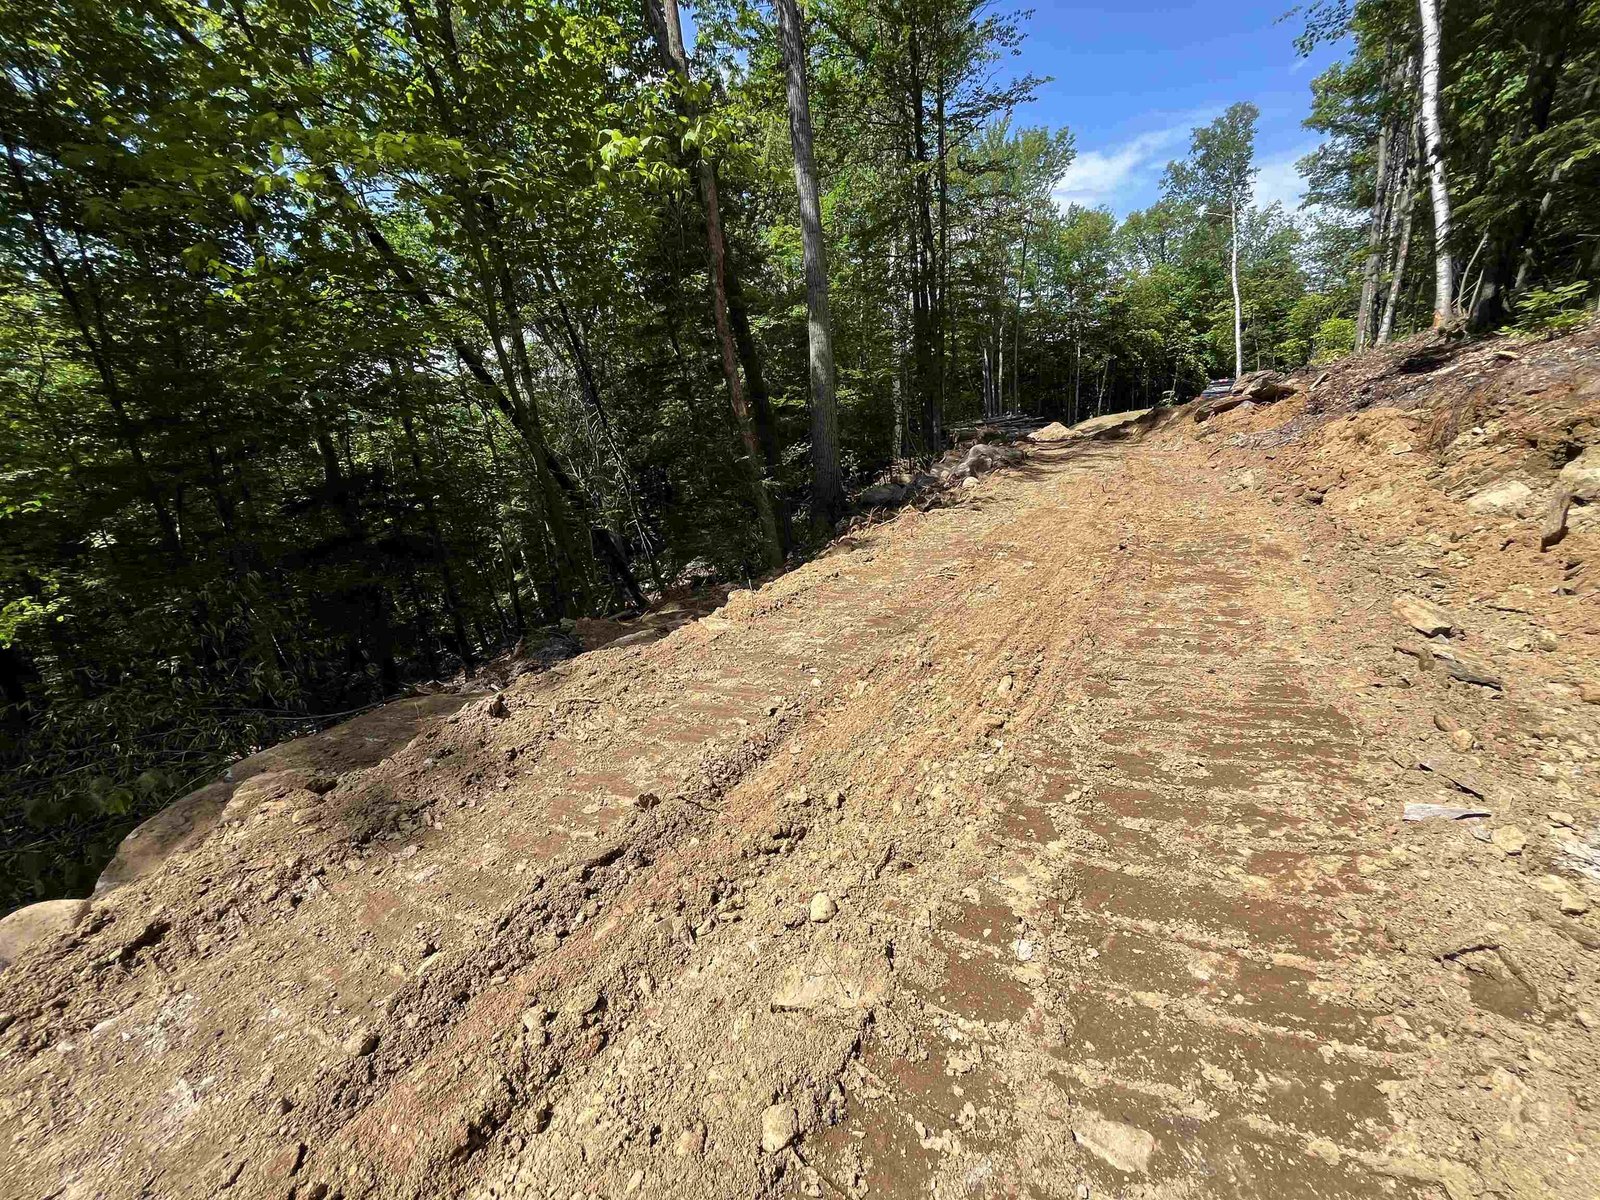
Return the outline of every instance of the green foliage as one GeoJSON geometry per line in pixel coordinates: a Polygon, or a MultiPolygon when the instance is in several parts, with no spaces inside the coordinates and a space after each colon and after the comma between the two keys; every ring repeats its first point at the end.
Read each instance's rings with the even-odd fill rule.
{"type": "MultiPolygon", "coordinates": [[[[1594,276],[1593,199],[1600,180],[1600,7],[1591,0],[1455,0],[1442,7],[1444,161],[1454,213],[1451,254],[1461,273],[1458,296],[1476,330],[1497,326],[1534,296],[1594,276]]],[[[1414,0],[1342,0],[1310,6],[1301,49],[1350,34],[1351,55],[1314,80],[1312,113],[1305,123],[1325,140],[1302,164],[1310,183],[1308,198],[1358,237],[1324,240],[1314,274],[1331,287],[1342,281],[1350,312],[1356,312],[1364,268],[1375,268],[1378,297],[1396,296],[1395,337],[1431,324],[1432,239],[1417,137],[1419,17],[1414,0]],[[1405,259],[1399,255],[1408,214],[1416,226],[1405,259]],[[1379,143],[1386,136],[1387,152],[1380,175],[1379,143]]]]}
{"type": "Polygon", "coordinates": [[[1515,333],[1527,336],[1541,335],[1552,337],[1580,328],[1594,318],[1587,302],[1592,285],[1588,281],[1581,280],[1550,289],[1531,289],[1518,297],[1515,320],[1509,328],[1515,333]]]}
{"type": "Polygon", "coordinates": [[[1313,341],[1311,361],[1318,364],[1327,363],[1350,353],[1354,345],[1355,323],[1350,317],[1329,317],[1319,325],[1313,341]]]}

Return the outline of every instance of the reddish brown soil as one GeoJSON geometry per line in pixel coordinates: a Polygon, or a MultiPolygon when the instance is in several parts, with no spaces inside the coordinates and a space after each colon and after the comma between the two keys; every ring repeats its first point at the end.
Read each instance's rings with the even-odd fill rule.
{"type": "Polygon", "coordinates": [[[295,771],[261,777],[209,835],[94,904],[75,931],[33,949],[0,977],[0,1194],[21,1197],[755,1196],[1594,1197],[1600,1177],[1600,956],[1596,707],[1582,699],[1600,658],[1590,531],[1540,551],[1537,510],[1482,516],[1461,499],[1514,472],[1536,492],[1596,431],[1594,344],[1579,339],[1484,362],[1472,399],[1375,358],[1274,409],[1232,412],[1198,427],[1182,411],[1139,440],[1046,445],[942,509],[904,514],[660,641],[595,652],[509,687],[427,727],[407,747],[319,792],[295,771]],[[1449,680],[1390,608],[1403,591],[1443,604],[1462,630],[1448,645],[1502,676],[1503,691],[1449,680]],[[1409,801],[1481,804],[1488,820],[1402,823],[1409,801]]]}

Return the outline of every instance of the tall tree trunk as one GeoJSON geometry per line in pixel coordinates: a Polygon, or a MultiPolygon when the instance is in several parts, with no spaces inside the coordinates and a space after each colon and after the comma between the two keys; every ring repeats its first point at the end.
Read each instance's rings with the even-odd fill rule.
{"type": "Polygon", "coordinates": [[[769,475],[774,474],[781,462],[777,434],[760,355],[751,327],[740,276],[731,258],[725,264],[730,319],[744,375],[752,421],[762,449],[766,469],[769,475]]]}
{"type": "Polygon", "coordinates": [[[1236,380],[1243,374],[1242,363],[1242,309],[1240,293],[1238,266],[1238,230],[1237,226],[1238,204],[1238,196],[1236,191],[1230,198],[1230,225],[1231,231],[1230,254],[1230,270],[1233,304],[1235,355],[1235,371],[1234,376],[1236,380]]]}
{"type": "Polygon", "coordinates": [[[1012,405],[1014,411],[1021,412],[1020,401],[1020,351],[1021,329],[1023,312],[1022,303],[1026,265],[1026,256],[1031,227],[1025,220],[1021,249],[1016,289],[1013,334],[1012,375],[1012,405]]]}
{"type": "MultiPolygon", "coordinates": [[[[748,412],[728,310],[726,274],[726,253],[715,174],[708,159],[700,157],[696,169],[705,223],[714,322],[721,352],[721,365],[737,430],[745,452],[742,461],[762,529],[768,565],[775,569],[782,566],[784,555],[775,511],[765,480],[763,453],[748,412]]],[[[650,23],[659,48],[686,92],[691,81],[682,36],[677,0],[646,0],[650,23]]]]}
{"type": "Polygon", "coordinates": [[[1454,265],[1450,247],[1453,225],[1439,107],[1441,56],[1441,34],[1437,0],[1419,0],[1422,37],[1421,110],[1424,134],[1424,155],[1428,166],[1434,230],[1435,285],[1434,328],[1453,329],[1459,324],[1454,265]]]}
{"type": "Polygon", "coordinates": [[[938,363],[938,383],[937,400],[940,413],[944,412],[949,398],[948,391],[953,365],[948,359],[950,311],[948,235],[949,231],[948,202],[949,198],[947,100],[944,66],[945,55],[937,55],[935,111],[938,165],[937,184],[937,209],[938,243],[936,352],[938,363]]]}
{"type": "Polygon", "coordinates": [[[839,465],[835,373],[826,255],[820,211],[819,186],[814,163],[811,119],[806,75],[807,61],[802,19],[795,0],[776,0],[780,40],[786,75],[787,105],[802,237],[807,301],[811,397],[812,521],[820,529],[830,528],[845,505],[839,465]]]}
{"type": "Polygon", "coordinates": [[[913,330],[918,399],[921,410],[921,453],[930,457],[938,453],[942,442],[942,414],[938,384],[939,365],[936,354],[938,254],[933,227],[931,190],[926,169],[929,159],[926,123],[926,59],[916,12],[910,14],[907,32],[908,78],[905,99],[911,114],[911,158],[914,165],[913,199],[914,287],[915,298],[913,330]]]}
{"type": "Polygon", "coordinates": [[[1403,184],[1396,202],[1402,206],[1401,224],[1390,272],[1389,288],[1375,340],[1376,345],[1385,345],[1392,335],[1399,299],[1402,291],[1403,279],[1407,266],[1416,205],[1417,176],[1420,166],[1419,140],[1420,116],[1414,119],[1403,184]]]}
{"type": "Polygon", "coordinates": [[[1390,146],[1391,122],[1385,118],[1379,130],[1374,175],[1374,195],[1369,221],[1366,256],[1363,264],[1362,281],[1355,326],[1354,349],[1359,352],[1370,343],[1374,330],[1374,321],[1384,248],[1384,236],[1390,204],[1390,192],[1392,167],[1390,146]]]}

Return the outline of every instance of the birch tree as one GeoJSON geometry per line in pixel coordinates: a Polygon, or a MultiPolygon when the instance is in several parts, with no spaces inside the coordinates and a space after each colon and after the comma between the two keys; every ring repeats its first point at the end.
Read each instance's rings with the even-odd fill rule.
{"type": "Polygon", "coordinates": [[[1424,158],[1427,165],[1433,217],[1435,282],[1434,328],[1452,329],[1459,324],[1454,261],[1451,250],[1452,214],[1440,116],[1441,34],[1437,0],[1419,0],[1422,52],[1420,79],[1424,158]]]}
{"type": "Polygon", "coordinates": [[[1233,105],[1209,125],[1194,130],[1189,158],[1169,165],[1163,188],[1169,196],[1196,205],[1207,218],[1215,220],[1227,219],[1229,234],[1229,274],[1232,296],[1234,336],[1234,378],[1243,375],[1242,301],[1239,278],[1239,230],[1242,211],[1249,205],[1256,171],[1253,165],[1255,125],[1260,113],[1256,106],[1246,102],[1233,105]]]}

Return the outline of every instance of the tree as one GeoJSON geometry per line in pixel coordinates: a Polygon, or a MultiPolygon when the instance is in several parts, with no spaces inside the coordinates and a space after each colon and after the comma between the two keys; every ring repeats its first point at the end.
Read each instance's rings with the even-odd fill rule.
{"type": "Polygon", "coordinates": [[[838,426],[835,393],[835,371],[826,256],[822,225],[819,187],[815,168],[804,31],[796,0],[775,0],[786,81],[787,108],[802,235],[806,285],[811,403],[812,522],[829,527],[845,505],[838,458],[838,426]]]}
{"type": "MultiPolygon", "coordinates": [[[[735,424],[745,450],[743,462],[766,541],[769,565],[776,568],[783,564],[783,546],[773,504],[764,477],[762,452],[746,403],[737,350],[729,315],[726,249],[716,177],[711,162],[702,153],[695,165],[704,217],[714,318],[721,355],[721,363],[735,424]]],[[[659,51],[671,67],[684,94],[686,110],[692,117],[694,108],[686,99],[692,86],[676,0],[647,0],[659,51]]]]}
{"type": "Polygon", "coordinates": [[[1454,328],[1459,322],[1455,290],[1455,272],[1451,246],[1452,216],[1440,113],[1441,35],[1437,0],[1419,0],[1422,49],[1420,79],[1424,158],[1428,166],[1430,194],[1432,203],[1435,276],[1434,322],[1436,328],[1454,328]]]}
{"type": "Polygon", "coordinates": [[[1255,172],[1253,165],[1255,124],[1260,112],[1252,103],[1236,103],[1209,125],[1194,131],[1188,160],[1170,163],[1163,184],[1165,194],[1198,206],[1210,218],[1226,217],[1229,224],[1229,270],[1233,296],[1234,340],[1234,376],[1243,374],[1242,306],[1239,285],[1239,226],[1241,210],[1249,203],[1255,172]]]}

